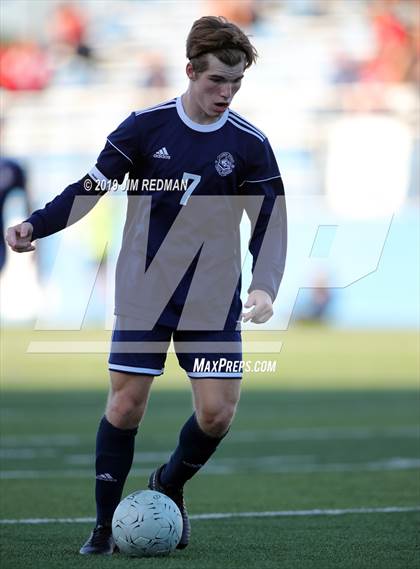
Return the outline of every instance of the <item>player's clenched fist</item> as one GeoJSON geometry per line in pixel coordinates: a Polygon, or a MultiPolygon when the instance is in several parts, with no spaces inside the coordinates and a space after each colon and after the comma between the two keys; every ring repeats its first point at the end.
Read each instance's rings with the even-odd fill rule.
{"type": "Polygon", "coordinates": [[[17,225],[8,228],[6,235],[6,240],[8,244],[13,251],[21,253],[24,252],[29,252],[35,250],[35,248],[30,241],[32,241],[33,227],[31,223],[27,222],[24,222],[17,225]]]}

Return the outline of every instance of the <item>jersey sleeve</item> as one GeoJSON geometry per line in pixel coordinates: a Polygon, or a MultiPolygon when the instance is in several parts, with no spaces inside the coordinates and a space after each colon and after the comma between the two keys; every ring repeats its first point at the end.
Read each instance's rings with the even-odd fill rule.
{"type": "Polygon", "coordinates": [[[42,209],[36,211],[26,220],[33,225],[33,240],[51,235],[78,221],[92,209],[107,190],[107,185],[102,183],[115,180],[121,183],[133,164],[137,146],[135,122],[135,113],[133,113],[108,136],[104,149],[101,152],[94,167],[80,180],[68,186],[62,193],[58,195],[42,209]]]}
{"type": "Polygon", "coordinates": [[[253,140],[253,144],[249,148],[247,163],[247,165],[244,171],[244,179],[241,185],[248,184],[255,184],[264,181],[281,177],[277,162],[270,144],[266,137],[261,143],[258,139],[253,140]]]}
{"type": "Polygon", "coordinates": [[[274,154],[266,138],[254,151],[240,189],[244,199],[244,207],[251,222],[251,238],[249,244],[249,249],[253,257],[252,270],[253,276],[248,292],[255,290],[265,290],[274,302],[284,273],[287,248],[287,216],[283,183],[274,154]]]}
{"type": "Polygon", "coordinates": [[[108,137],[105,145],[98,158],[95,166],[88,174],[95,180],[105,181],[116,180],[121,184],[126,174],[134,164],[135,160],[139,153],[139,146],[136,125],[136,116],[134,112],[120,124],[108,137]]]}
{"type": "Polygon", "coordinates": [[[35,211],[26,221],[32,224],[33,228],[32,240],[46,237],[60,231],[66,227],[72,225],[86,215],[96,204],[105,191],[93,191],[92,179],[87,175],[80,180],[70,185],[43,208],[35,211]],[[91,186],[91,190],[85,188],[87,180],[91,186]]]}

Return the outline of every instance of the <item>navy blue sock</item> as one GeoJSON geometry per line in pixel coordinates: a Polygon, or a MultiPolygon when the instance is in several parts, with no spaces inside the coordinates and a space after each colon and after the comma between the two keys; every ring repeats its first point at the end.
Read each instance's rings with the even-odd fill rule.
{"type": "Polygon", "coordinates": [[[121,499],[124,484],[132,464],[134,453],[135,437],[137,433],[137,428],[133,429],[121,429],[114,427],[104,416],[99,425],[96,442],[96,492],[95,490],[97,513],[97,524],[106,525],[110,525],[114,511],[119,503],[121,499]]]}
{"type": "Polygon", "coordinates": [[[194,476],[198,471],[209,459],[215,451],[218,445],[225,435],[219,438],[210,436],[203,432],[198,423],[194,413],[184,425],[180,433],[178,445],[160,474],[160,482],[164,485],[172,485],[178,488],[182,488],[187,480],[194,476]]]}

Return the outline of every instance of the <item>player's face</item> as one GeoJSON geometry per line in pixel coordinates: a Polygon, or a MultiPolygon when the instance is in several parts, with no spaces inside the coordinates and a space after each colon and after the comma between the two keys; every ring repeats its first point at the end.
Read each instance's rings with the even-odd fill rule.
{"type": "Polygon", "coordinates": [[[187,67],[187,73],[191,80],[190,85],[190,90],[192,101],[198,112],[204,120],[217,120],[230,104],[234,96],[240,88],[245,66],[244,61],[232,67],[223,63],[212,54],[208,54],[208,67],[206,71],[197,74],[187,67]]]}

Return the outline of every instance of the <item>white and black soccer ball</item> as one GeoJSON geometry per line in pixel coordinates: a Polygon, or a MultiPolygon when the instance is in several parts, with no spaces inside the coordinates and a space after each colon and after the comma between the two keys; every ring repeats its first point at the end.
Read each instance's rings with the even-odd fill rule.
{"type": "Polygon", "coordinates": [[[124,498],[115,510],[112,522],[112,531],[115,542],[122,553],[137,557],[163,556],[167,555],[175,549],[180,539],[182,531],[182,517],[179,509],[175,502],[167,496],[156,491],[146,490],[133,493],[124,498]]]}

